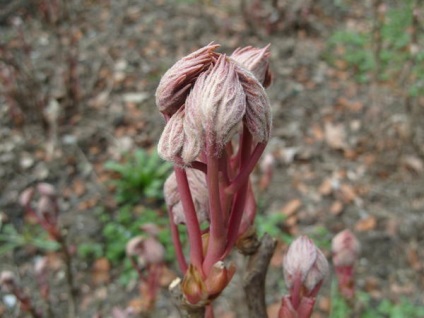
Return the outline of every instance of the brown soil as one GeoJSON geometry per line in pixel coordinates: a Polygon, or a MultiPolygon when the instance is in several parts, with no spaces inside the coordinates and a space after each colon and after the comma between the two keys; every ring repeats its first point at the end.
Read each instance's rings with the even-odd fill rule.
{"type": "MultiPolygon", "coordinates": [[[[101,205],[112,214],[117,209],[108,181],[112,176],[104,170],[104,161],[121,159],[124,152],[138,147],[149,148],[156,145],[164,123],[156,109],[154,93],[161,75],[180,57],[212,41],[221,44],[220,52],[230,53],[239,46],[251,45],[261,47],[271,42],[271,66],[275,79],[268,90],[273,110],[273,136],[266,151],[276,158],[272,182],[266,191],[257,191],[263,214],[290,213],[280,229],[292,235],[309,234],[318,240],[328,256],[331,237],[347,227],[354,231],[363,246],[358,266],[357,288],[367,292],[377,301],[386,297],[397,302],[403,296],[417,304],[424,305],[424,252],[420,247],[424,240],[424,189],[422,145],[416,143],[424,134],[408,107],[402,92],[384,84],[358,84],[350,70],[329,64],[324,57],[328,36],[337,28],[342,28],[348,21],[363,22],[367,9],[364,5],[350,5],[352,10],[336,7],[332,1],[319,0],[304,16],[294,9],[281,12],[286,15],[273,25],[266,17],[271,1],[264,1],[263,11],[253,10],[243,17],[238,1],[102,1],[74,0],[58,21],[47,22],[30,0],[24,1],[0,21],[1,44],[0,53],[3,59],[11,52],[16,63],[29,63],[37,85],[22,88],[20,95],[24,121],[10,117],[7,94],[0,98],[0,211],[4,220],[21,229],[24,217],[17,201],[20,191],[38,181],[47,181],[55,185],[61,193],[62,225],[69,230],[69,242],[75,245],[85,242],[100,241],[100,223],[94,212],[101,205]],[[78,98],[72,100],[66,90],[70,81],[64,78],[67,69],[66,48],[73,47],[67,41],[77,43],[78,98]],[[55,134],[42,119],[39,108],[29,101],[38,96],[47,96],[46,106],[54,99],[59,102],[58,128],[55,134]],[[12,17],[22,17],[21,27],[10,25],[12,17]],[[25,56],[25,44],[32,52],[25,56]],[[24,42],[20,39],[19,28],[23,31],[24,42]]],[[[80,292],[81,317],[93,317],[96,313],[108,318],[114,306],[124,307],[137,293],[137,288],[125,289],[115,281],[120,269],[112,269],[110,277],[97,285],[92,279],[92,264],[77,259],[76,266],[80,292]]],[[[20,249],[1,256],[0,268],[18,272],[28,291],[36,290],[32,278],[32,263],[39,250],[20,249]]],[[[285,245],[281,243],[272,262],[269,278],[268,300],[271,310],[285,292],[280,264],[285,245]]],[[[234,310],[242,297],[233,283],[218,305],[219,317],[243,317],[242,309],[234,310]]],[[[63,274],[58,268],[53,279],[57,291],[55,305],[66,313],[66,297],[63,274]]],[[[159,297],[154,317],[175,317],[175,313],[164,288],[159,297]]],[[[318,303],[322,318],[326,316],[329,282],[318,303]]],[[[423,98],[415,101],[421,111],[413,115],[424,119],[423,98]]],[[[0,8],[9,8],[7,2],[0,1],[0,8]]]]}

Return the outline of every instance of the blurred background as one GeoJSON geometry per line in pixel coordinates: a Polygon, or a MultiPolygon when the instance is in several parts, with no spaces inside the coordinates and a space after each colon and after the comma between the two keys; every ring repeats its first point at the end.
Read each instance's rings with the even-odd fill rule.
{"type": "MultiPolygon", "coordinates": [[[[177,274],[161,187],[171,167],[158,158],[154,150],[165,123],[155,106],[155,90],[163,73],[181,57],[213,41],[221,45],[219,51],[229,54],[239,46],[263,47],[270,43],[273,84],[268,90],[273,112],[273,133],[265,155],[268,159],[254,174],[259,209],[257,225],[259,233],[268,232],[280,240],[269,273],[268,299],[270,313],[277,310],[284,288],[281,260],[288,243],[299,234],[308,234],[330,258],[332,236],[346,228],[352,229],[361,243],[362,250],[357,269],[357,300],[352,314],[337,308],[330,278],[321,294],[314,317],[424,317],[424,251],[421,247],[424,241],[424,7],[422,0],[240,0],[236,1],[156,0],[0,0],[0,270],[13,270],[38,302],[32,277],[34,258],[48,256],[52,290],[58,291],[51,299],[57,314],[66,311],[67,299],[56,248],[39,227],[26,217],[18,202],[19,193],[39,181],[51,182],[60,194],[60,221],[73,252],[81,317],[115,317],[129,306],[136,312],[146,311],[136,283],[137,276],[125,254],[125,244],[130,238],[140,234],[142,224],[155,223],[159,228],[159,239],[166,249],[167,270],[155,305],[149,309],[154,317],[171,317],[176,314],[167,297],[166,287],[177,274]]],[[[243,309],[236,305],[244,296],[234,291],[225,295],[217,307],[219,317],[243,317],[243,309]]],[[[17,305],[6,300],[7,293],[1,292],[0,316],[20,317],[17,305]]]]}

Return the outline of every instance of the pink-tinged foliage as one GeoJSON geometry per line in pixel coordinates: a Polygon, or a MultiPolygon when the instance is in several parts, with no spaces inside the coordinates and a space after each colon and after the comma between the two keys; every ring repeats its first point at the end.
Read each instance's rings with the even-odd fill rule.
{"type": "Polygon", "coordinates": [[[357,260],[360,252],[360,243],[350,230],[347,229],[337,234],[333,239],[332,244],[333,262],[335,266],[353,266],[357,260]]]}
{"type": "Polygon", "coordinates": [[[185,103],[185,100],[193,84],[199,75],[209,68],[212,63],[216,60],[217,54],[213,51],[220,46],[216,44],[210,44],[190,54],[176,62],[163,76],[156,91],[156,103],[158,108],[161,113],[171,116],[185,103]]]}
{"type": "Polygon", "coordinates": [[[283,297],[281,306],[278,314],[278,318],[308,318],[312,316],[313,309],[315,302],[314,298],[303,297],[297,309],[294,308],[290,296],[283,297]]]}
{"type": "MultiPolygon", "coordinates": [[[[204,173],[195,169],[187,168],[186,170],[188,182],[195,207],[198,220],[200,223],[209,220],[208,201],[208,194],[205,177],[204,173]]],[[[173,219],[174,223],[179,224],[186,224],[185,216],[176,178],[175,173],[172,173],[165,182],[164,187],[165,200],[168,207],[172,209],[173,219]]]]}
{"type": "Polygon", "coordinates": [[[185,298],[187,302],[193,305],[205,305],[207,302],[208,295],[207,291],[206,286],[199,271],[196,268],[196,267],[190,264],[182,282],[182,290],[185,298]]]}
{"type": "Polygon", "coordinates": [[[270,45],[268,45],[262,49],[249,46],[237,49],[232,53],[231,58],[253,73],[253,74],[258,80],[265,88],[271,85],[272,78],[271,73],[269,69],[270,45]]]}
{"type": "Polygon", "coordinates": [[[40,194],[46,196],[51,197],[53,198],[57,196],[57,194],[56,190],[53,185],[43,182],[37,184],[36,188],[40,194]]]}
{"type": "MultiPolygon", "coordinates": [[[[231,63],[225,55],[221,55],[215,65],[207,71],[200,75],[194,86],[193,90],[187,100],[187,113],[193,112],[197,116],[196,120],[201,122],[195,124],[191,131],[195,132],[187,138],[196,138],[196,135],[203,135],[207,138],[206,142],[215,143],[221,148],[233,137],[245,113],[246,102],[246,98],[236,72],[234,63],[231,63]],[[195,130],[201,127],[202,131],[195,130]]],[[[193,123],[192,120],[187,123],[193,123]]]]}
{"type": "Polygon", "coordinates": [[[301,236],[292,243],[289,248],[283,260],[283,267],[284,271],[285,283],[290,290],[294,284],[294,280],[299,279],[303,282],[305,281],[308,274],[315,262],[318,254],[317,249],[314,244],[309,238],[305,236],[301,236]]]}
{"type": "Polygon", "coordinates": [[[36,190],[32,187],[26,189],[20,194],[19,198],[19,202],[21,206],[25,207],[29,205],[31,201],[35,191],[36,190]]]}
{"type": "Polygon", "coordinates": [[[165,160],[170,161],[174,161],[181,156],[182,149],[185,145],[184,122],[185,112],[184,107],[181,107],[170,119],[167,123],[163,131],[158,144],[158,154],[165,160]]]}
{"type": "Polygon", "coordinates": [[[308,292],[312,291],[323,282],[328,273],[329,269],[328,262],[323,254],[307,236],[301,236],[291,244],[287,253],[284,258],[283,262],[285,282],[288,288],[291,289],[295,286],[297,280],[300,280],[302,286],[304,286],[308,292]]]}
{"type": "Polygon", "coordinates": [[[2,271],[0,275],[0,286],[4,291],[9,292],[16,287],[16,279],[14,273],[10,271],[2,271]]]}
{"type": "Polygon", "coordinates": [[[322,253],[307,236],[301,236],[292,243],[283,261],[285,282],[289,290],[289,296],[284,297],[282,303],[279,318],[288,317],[309,318],[312,313],[316,295],[328,273],[329,269],[328,263],[325,257],[322,253]],[[293,316],[294,311],[297,315],[293,316]]]}
{"type": "Polygon", "coordinates": [[[360,250],[360,243],[350,230],[346,229],[335,236],[332,241],[333,264],[334,264],[336,274],[338,281],[338,288],[343,297],[347,299],[352,299],[355,293],[355,289],[354,266],[359,256],[360,250]]]}
{"type": "Polygon", "coordinates": [[[254,138],[259,142],[267,142],[269,139],[271,131],[271,126],[272,120],[271,109],[268,97],[263,87],[251,73],[242,67],[238,66],[236,69],[241,83],[243,87],[246,97],[246,109],[245,122],[247,127],[254,138]]]}
{"type": "Polygon", "coordinates": [[[162,244],[152,237],[146,238],[141,236],[137,236],[129,241],[126,246],[126,252],[127,256],[132,257],[137,257],[140,266],[145,267],[150,265],[162,263],[164,260],[165,250],[162,244]]]}
{"type": "MultiPolygon", "coordinates": [[[[249,177],[265,148],[270,137],[271,125],[271,110],[269,101],[264,89],[270,83],[269,60],[269,45],[261,50],[250,47],[236,50],[230,58],[223,54],[215,53],[216,45],[211,44],[179,60],[163,77],[156,92],[157,107],[163,113],[167,123],[159,143],[159,153],[164,159],[174,162],[174,172],[166,181],[164,187],[165,199],[171,221],[171,232],[180,268],[185,273],[181,285],[186,305],[204,306],[217,297],[228,284],[234,274],[234,266],[225,267],[223,260],[236,244],[238,236],[243,238],[254,222],[256,206],[249,177]],[[177,225],[181,223],[185,224],[188,236],[190,261],[186,262],[177,225]],[[200,224],[207,220],[209,227],[202,230],[200,224]],[[237,146],[232,144],[238,139],[241,143],[237,146]]],[[[311,273],[323,269],[312,262],[310,266],[311,273]]]]}
{"type": "Polygon", "coordinates": [[[233,264],[232,264],[227,268],[223,262],[219,261],[213,266],[205,281],[206,288],[209,296],[209,299],[213,299],[219,296],[219,295],[225,288],[231,280],[235,272],[235,268],[233,264]]]}
{"type": "Polygon", "coordinates": [[[58,212],[56,203],[50,197],[42,195],[38,201],[37,205],[36,212],[40,218],[44,219],[47,223],[52,224],[56,222],[58,216],[58,212]]]}

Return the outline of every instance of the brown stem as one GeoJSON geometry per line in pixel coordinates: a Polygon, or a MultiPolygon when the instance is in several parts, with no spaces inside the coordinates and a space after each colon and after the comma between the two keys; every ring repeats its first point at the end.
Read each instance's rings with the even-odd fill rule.
{"type": "Polygon", "coordinates": [[[181,317],[184,318],[204,318],[206,309],[205,306],[191,305],[187,304],[184,298],[181,288],[181,279],[177,278],[169,285],[169,290],[171,294],[172,300],[177,307],[181,317]]]}
{"type": "Polygon", "coordinates": [[[243,287],[246,295],[246,299],[249,313],[249,318],[264,318],[268,317],[266,308],[265,297],[265,280],[268,267],[276,246],[276,240],[266,233],[265,233],[261,240],[259,248],[249,259],[243,281],[243,287]]]}
{"type": "Polygon", "coordinates": [[[77,295],[77,291],[74,285],[74,279],[72,269],[72,259],[67,246],[65,238],[63,235],[59,235],[58,242],[60,244],[64,262],[65,264],[65,275],[67,283],[68,290],[69,296],[69,310],[68,314],[69,318],[73,318],[76,317],[77,309],[77,304],[76,299],[77,295]]]}
{"type": "Polygon", "coordinates": [[[29,296],[28,296],[22,291],[20,287],[17,287],[13,288],[12,292],[19,301],[21,305],[21,309],[24,311],[28,312],[32,318],[42,318],[42,316],[36,308],[34,307],[32,302],[29,296]]]}
{"type": "Polygon", "coordinates": [[[384,23],[384,15],[380,12],[382,4],[382,0],[375,0],[373,4],[373,28],[372,33],[374,45],[373,51],[375,63],[375,68],[373,76],[374,76],[374,81],[377,82],[380,71],[381,63],[381,58],[382,40],[381,29],[384,23]]]}

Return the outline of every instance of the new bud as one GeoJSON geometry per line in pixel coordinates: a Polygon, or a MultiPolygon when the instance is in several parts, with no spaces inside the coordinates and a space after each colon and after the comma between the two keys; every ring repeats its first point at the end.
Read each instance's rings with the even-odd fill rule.
{"type": "Polygon", "coordinates": [[[37,189],[39,193],[43,196],[47,196],[52,198],[56,197],[57,193],[55,188],[51,184],[42,182],[42,183],[37,184],[37,189]]]}
{"type": "Polygon", "coordinates": [[[269,139],[271,131],[271,125],[272,121],[271,108],[268,97],[263,87],[254,76],[254,75],[244,68],[240,66],[237,67],[237,72],[246,97],[246,109],[245,122],[247,127],[254,138],[259,142],[267,142],[269,139]]]}
{"type": "Polygon", "coordinates": [[[38,201],[37,206],[37,213],[40,218],[44,219],[47,223],[51,224],[55,224],[56,222],[58,212],[57,209],[55,202],[53,202],[52,198],[48,196],[42,195],[38,201]]]}
{"type": "Polygon", "coordinates": [[[270,45],[268,45],[262,49],[249,46],[243,48],[239,48],[235,50],[231,56],[231,58],[253,73],[253,74],[264,87],[268,87],[271,83],[272,78],[271,73],[269,69],[269,61],[270,53],[269,49],[270,45]]]}
{"type": "Polygon", "coordinates": [[[246,97],[235,70],[235,64],[224,55],[221,55],[215,65],[206,72],[202,73],[197,80],[186,102],[186,112],[194,119],[186,121],[186,125],[192,126],[187,132],[192,133],[187,137],[191,139],[195,135],[204,135],[207,143],[214,144],[221,148],[230,140],[236,132],[243,118],[246,108],[246,97]],[[195,132],[200,128],[203,130],[195,132]]]}
{"type": "Polygon", "coordinates": [[[220,46],[216,44],[210,44],[188,55],[177,62],[165,73],[160,82],[156,92],[156,103],[158,108],[161,113],[171,116],[185,103],[185,100],[193,84],[199,75],[210,67],[210,65],[216,60],[217,54],[213,51],[220,46]]]}
{"type": "Polygon", "coordinates": [[[126,250],[127,256],[136,256],[140,265],[143,266],[148,266],[153,264],[157,264],[162,262],[164,258],[165,252],[163,245],[154,238],[146,238],[139,236],[132,239],[127,243],[126,250]]]}
{"type": "Polygon", "coordinates": [[[185,117],[184,107],[182,107],[174,114],[167,123],[163,131],[158,144],[158,154],[165,160],[173,162],[178,158],[181,157],[181,153],[185,142],[184,127],[184,115],[185,117]]]}
{"type": "Polygon", "coordinates": [[[227,269],[225,265],[222,261],[218,261],[212,268],[208,275],[205,281],[206,288],[210,299],[214,299],[219,296],[219,295],[225,288],[231,280],[235,272],[235,267],[232,263],[228,269],[227,269]]]}
{"type": "Polygon", "coordinates": [[[20,205],[24,207],[28,206],[34,194],[35,189],[31,187],[26,189],[20,194],[19,199],[19,201],[20,205]]]}
{"type": "Polygon", "coordinates": [[[296,309],[294,309],[291,298],[288,296],[283,297],[281,306],[278,314],[278,318],[304,318],[311,317],[312,313],[313,313],[313,309],[315,302],[314,298],[303,297],[300,302],[300,303],[296,309]]]}
{"type": "Polygon", "coordinates": [[[38,276],[43,276],[47,274],[49,268],[48,265],[48,258],[46,257],[38,257],[37,259],[36,257],[34,268],[35,274],[38,276]]]}
{"type": "Polygon", "coordinates": [[[183,279],[182,284],[182,291],[184,295],[187,302],[193,305],[205,305],[207,302],[208,295],[205,284],[202,279],[201,275],[195,267],[191,263],[183,279]]]}
{"type": "Polygon", "coordinates": [[[2,271],[0,275],[0,285],[6,292],[10,292],[12,290],[16,287],[16,281],[14,273],[10,271],[2,271]]]}
{"type": "Polygon", "coordinates": [[[338,287],[341,294],[344,297],[348,300],[353,299],[355,291],[354,264],[358,258],[360,251],[360,244],[352,232],[346,229],[335,236],[332,241],[332,245],[333,261],[338,282],[338,287]]]}
{"type": "MultiPolygon", "coordinates": [[[[186,169],[187,178],[199,223],[209,220],[209,207],[208,192],[204,173],[198,170],[190,168],[186,169]]],[[[185,224],[185,216],[183,206],[181,200],[175,173],[172,173],[165,182],[164,187],[165,202],[172,211],[174,223],[179,224],[185,224]]]]}
{"type": "Polygon", "coordinates": [[[285,280],[287,287],[291,290],[297,286],[303,286],[307,292],[307,296],[315,296],[318,290],[329,271],[328,263],[325,257],[322,253],[307,236],[301,236],[292,243],[283,261],[284,273],[285,280]]]}
{"type": "Polygon", "coordinates": [[[154,223],[144,223],[146,224],[142,224],[140,227],[141,230],[146,233],[153,237],[157,237],[158,236],[160,232],[160,228],[154,223]]]}
{"type": "Polygon", "coordinates": [[[360,243],[350,230],[347,229],[337,234],[333,239],[332,244],[333,262],[336,267],[343,266],[353,266],[358,258],[360,251],[360,243]]]}

